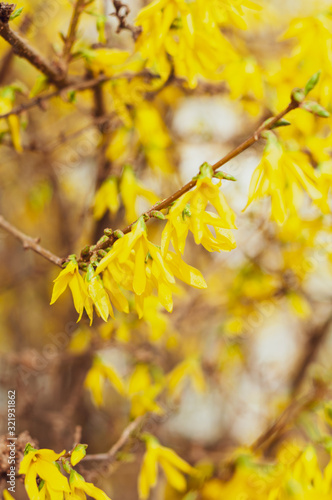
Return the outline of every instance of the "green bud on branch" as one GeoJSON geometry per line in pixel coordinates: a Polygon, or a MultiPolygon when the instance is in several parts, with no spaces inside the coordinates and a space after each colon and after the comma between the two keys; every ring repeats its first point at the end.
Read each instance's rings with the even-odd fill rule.
{"type": "Polygon", "coordinates": [[[292,124],[288,121],[284,119],[281,119],[272,126],[271,129],[275,129],[275,128],[287,126],[291,125],[292,124]]]}
{"type": "Polygon", "coordinates": [[[88,256],[90,252],[90,247],[91,246],[87,245],[81,250],[81,257],[83,258],[88,256]]]}
{"type": "Polygon", "coordinates": [[[312,75],[312,76],[307,82],[304,89],[305,96],[316,86],[318,82],[320,77],[321,71],[319,71],[312,75]]]}
{"type": "Polygon", "coordinates": [[[323,107],[321,105],[314,101],[306,101],[302,103],[301,104],[301,108],[317,116],[326,118],[330,116],[329,112],[323,107]]]}
{"type": "Polygon", "coordinates": [[[120,230],[116,229],[118,230],[115,230],[113,234],[115,238],[117,238],[118,239],[123,237],[124,235],[124,233],[120,230]]]}
{"type": "Polygon", "coordinates": [[[154,210],[154,211],[151,212],[151,216],[158,219],[163,220],[165,220],[165,217],[163,213],[159,211],[154,210]]]}
{"type": "Polygon", "coordinates": [[[225,172],[219,171],[218,171],[214,173],[213,177],[220,179],[223,179],[231,181],[236,181],[237,179],[231,175],[225,172]]]}
{"type": "Polygon", "coordinates": [[[99,245],[104,243],[108,241],[108,237],[105,235],[103,236],[98,240],[97,245],[99,245]]]}
{"type": "Polygon", "coordinates": [[[11,21],[20,16],[23,10],[23,7],[20,8],[16,10],[11,14],[9,20],[10,18],[10,22],[11,21]]]}
{"type": "Polygon", "coordinates": [[[305,98],[305,94],[303,89],[298,88],[294,88],[291,94],[291,99],[296,102],[298,103],[302,103],[305,98]]]}

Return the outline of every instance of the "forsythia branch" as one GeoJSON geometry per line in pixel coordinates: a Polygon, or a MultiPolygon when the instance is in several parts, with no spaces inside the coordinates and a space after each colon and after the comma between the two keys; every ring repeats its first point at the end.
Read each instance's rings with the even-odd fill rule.
{"type": "MultiPolygon", "coordinates": [[[[54,84],[59,88],[62,88],[70,83],[69,82],[63,72],[58,69],[51,64],[22,38],[10,28],[8,23],[0,21],[0,36],[6,40],[12,47],[15,54],[29,61],[32,65],[46,76],[47,76],[50,82],[54,84]]],[[[0,7],[1,10],[4,7],[0,7]]]]}
{"type": "MultiPolygon", "coordinates": [[[[250,137],[212,166],[214,172],[219,168],[257,142],[264,132],[273,128],[275,124],[291,111],[299,107],[299,103],[293,100],[286,108],[274,117],[264,122],[257,129],[250,137]]],[[[13,226],[0,215],[0,227],[10,233],[22,242],[25,249],[31,249],[53,263],[61,267],[66,259],[62,259],[39,245],[38,240],[30,237],[21,232],[13,226]]],[[[167,198],[156,204],[142,215],[146,221],[152,218],[154,211],[159,211],[168,207],[176,200],[185,193],[193,188],[198,181],[194,178],[180,189],[167,198]]],[[[113,233],[110,237],[105,239],[101,242],[93,246],[93,249],[85,253],[84,257],[79,260],[80,262],[89,260],[93,254],[112,245],[117,240],[113,233]]],[[[81,83],[75,88],[82,90],[83,84],[87,85],[83,88],[92,88],[91,79],[89,81],[81,83]]],[[[130,232],[132,227],[136,221],[135,221],[123,229],[124,234],[130,232]]],[[[99,85],[103,76],[103,75],[93,80],[95,85],[99,85]]],[[[55,96],[59,91],[51,93],[55,96]]]]}
{"type": "Polygon", "coordinates": [[[88,3],[84,0],[76,0],[71,19],[67,35],[64,40],[65,42],[62,55],[66,63],[70,62],[71,56],[71,51],[76,39],[77,29],[80,17],[84,9],[88,3]]]}
{"type": "MultiPolygon", "coordinates": [[[[276,124],[278,122],[291,111],[299,107],[299,103],[293,100],[292,100],[286,108],[274,117],[267,120],[260,125],[251,136],[213,165],[212,166],[213,171],[215,172],[222,166],[240,154],[258,141],[264,132],[272,129],[276,124]]],[[[195,186],[198,180],[194,178],[180,189],[167,198],[157,203],[144,213],[142,215],[145,221],[150,220],[153,216],[153,212],[162,210],[170,206],[175,201],[195,186]]],[[[110,246],[115,242],[116,238],[113,233],[110,237],[95,245],[90,253],[85,254],[86,258],[90,258],[92,254],[97,252],[110,246]]],[[[125,234],[129,232],[136,221],[135,221],[121,231],[125,234]]]]}
{"type": "Polygon", "coordinates": [[[33,238],[27,235],[20,231],[11,224],[0,214],[0,227],[6,231],[11,234],[17,239],[22,242],[24,249],[30,249],[37,253],[52,263],[60,267],[62,267],[64,260],[46,249],[39,245],[39,238],[33,238]]]}
{"type": "Polygon", "coordinates": [[[146,415],[138,417],[129,424],[123,431],[120,437],[117,442],[113,445],[109,451],[105,453],[95,454],[85,456],[83,460],[85,461],[89,460],[104,461],[109,461],[114,460],[116,455],[120,450],[126,443],[130,438],[135,431],[143,424],[146,415]]]}
{"type": "Polygon", "coordinates": [[[309,408],[317,401],[321,401],[327,394],[327,388],[322,382],[316,382],[314,387],[311,391],[300,398],[294,401],[286,408],[275,422],[263,432],[251,446],[252,450],[256,451],[263,448],[270,447],[275,443],[289,424],[293,423],[302,412],[303,411],[309,408]]]}
{"type": "Polygon", "coordinates": [[[0,119],[6,118],[12,115],[18,115],[36,106],[41,106],[45,102],[67,91],[72,91],[81,92],[88,89],[92,89],[107,81],[125,78],[129,80],[135,77],[152,78],[159,78],[158,76],[151,73],[147,70],[143,70],[140,72],[135,74],[129,73],[122,73],[116,76],[110,77],[102,74],[97,77],[70,83],[66,86],[56,90],[29,100],[15,107],[6,113],[0,115],[0,119]]]}

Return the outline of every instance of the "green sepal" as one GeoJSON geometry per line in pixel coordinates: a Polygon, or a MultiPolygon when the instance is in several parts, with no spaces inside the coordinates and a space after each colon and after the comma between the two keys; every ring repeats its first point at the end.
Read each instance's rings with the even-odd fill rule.
{"type": "Polygon", "coordinates": [[[76,101],[76,91],[74,90],[72,90],[68,92],[68,102],[71,103],[75,103],[76,101]]]}
{"type": "Polygon", "coordinates": [[[182,19],[179,15],[179,17],[175,18],[172,23],[170,27],[170,29],[179,29],[183,28],[183,24],[182,19]]]}
{"type": "Polygon", "coordinates": [[[150,252],[148,250],[148,254],[147,252],[145,259],[145,264],[147,263],[149,259],[152,260],[153,260],[153,259],[150,252]]]}
{"type": "Polygon", "coordinates": [[[69,255],[68,259],[75,264],[77,264],[77,258],[76,254],[72,254],[70,255],[69,255]]]}
{"type": "Polygon", "coordinates": [[[26,456],[29,452],[34,451],[38,451],[38,450],[34,448],[31,444],[31,443],[28,442],[25,447],[24,450],[24,456],[26,456]]]}
{"type": "Polygon", "coordinates": [[[207,177],[212,178],[213,174],[213,170],[212,167],[209,163],[205,162],[200,166],[198,177],[198,178],[202,178],[207,177]]]}
{"type": "Polygon", "coordinates": [[[88,266],[86,276],[86,281],[89,282],[90,282],[94,275],[95,271],[93,265],[90,263],[88,266]]]}
{"type": "Polygon", "coordinates": [[[136,227],[136,225],[141,226],[139,227],[145,231],[147,230],[145,220],[146,220],[144,216],[147,214],[144,214],[140,216],[135,224],[136,227]]]}
{"type": "Polygon", "coordinates": [[[308,95],[309,92],[314,89],[318,82],[321,74],[321,70],[320,70],[313,75],[311,77],[307,82],[304,88],[304,92],[305,96],[308,95]]]}
{"type": "Polygon", "coordinates": [[[66,473],[70,474],[70,473],[72,469],[71,465],[69,461],[70,460],[62,460],[62,464],[63,468],[64,469],[66,473]]]}
{"type": "Polygon", "coordinates": [[[42,479],[39,484],[38,486],[38,490],[41,491],[41,490],[45,484],[45,480],[42,479]]]}
{"type": "Polygon", "coordinates": [[[191,217],[192,214],[191,213],[190,206],[189,202],[185,207],[182,212],[182,217],[184,221],[186,217],[191,217]]]}
{"type": "Polygon", "coordinates": [[[55,461],[51,462],[56,466],[59,471],[60,473],[61,471],[61,469],[59,463],[55,461]]]}
{"type": "Polygon", "coordinates": [[[76,478],[80,480],[80,481],[85,482],[84,478],[77,472],[73,469],[70,471],[69,484],[71,484],[75,479],[76,478]]]}
{"type": "Polygon", "coordinates": [[[274,132],[270,130],[266,130],[261,133],[261,137],[268,141],[266,147],[268,147],[272,144],[274,144],[279,141],[277,139],[277,138],[274,132]]]}

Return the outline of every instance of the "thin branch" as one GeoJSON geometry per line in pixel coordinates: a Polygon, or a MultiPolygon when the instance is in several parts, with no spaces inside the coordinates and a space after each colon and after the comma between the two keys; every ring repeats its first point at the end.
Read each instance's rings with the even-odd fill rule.
{"type": "MultiPolygon", "coordinates": [[[[251,136],[213,165],[212,166],[213,171],[215,172],[222,166],[243,152],[259,140],[264,132],[272,129],[275,125],[278,122],[291,111],[299,107],[299,103],[294,100],[293,99],[286,108],[274,117],[262,123],[251,136]]],[[[197,183],[197,179],[194,178],[180,189],[167,198],[157,203],[144,213],[142,215],[145,221],[150,220],[153,216],[153,212],[162,210],[170,206],[170,205],[184,194],[193,188],[197,183]]],[[[116,239],[113,233],[110,237],[99,243],[94,246],[92,251],[85,253],[84,260],[88,260],[95,253],[102,249],[112,246],[116,239]]],[[[130,232],[132,227],[137,221],[135,221],[127,226],[121,231],[125,234],[130,232]]]]}
{"type": "Polygon", "coordinates": [[[298,366],[294,377],[292,381],[292,394],[295,395],[299,390],[306,375],[308,368],[315,359],[319,349],[330,331],[332,320],[332,315],[331,313],[324,323],[315,328],[311,334],[307,342],[306,348],[302,359],[298,366]]]}
{"type": "MultiPolygon", "coordinates": [[[[63,72],[51,64],[40,54],[33,48],[27,42],[11,29],[8,23],[0,21],[0,36],[6,40],[12,47],[14,52],[16,55],[25,59],[30,62],[33,66],[41,72],[54,84],[59,88],[69,85],[69,82],[63,72]]],[[[0,14],[3,7],[0,5],[0,14]]]]}
{"type": "MultiPolygon", "coordinates": [[[[273,118],[262,124],[258,128],[250,137],[212,166],[214,172],[223,165],[247,149],[252,145],[259,140],[263,132],[269,130],[281,119],[291,111],[295,109],[300,105],[297,102],[292,100],[290,104],[281,112],[273,118]]],[[[24,248],[29,248],[38,253],[51,262],[61,267],[65,260],[58,257],[42,247],[38,243],[39,239],[34,239],[22,233],[0,216],[0,226],[8,232],[12,234],[23,243],[24,248]]],[[[153,217],[152,213],[168,207],[173,202],[196,185],[197,179],[194,178],[180,189],[169,197],[156,204],[143,214],[144,219],[148,220],[153,217]]],[[[79,262],[90,260],[91,256],[100,250],[110,246],[117,240],[113,234],[104,241],[94,245],[93,250],[85,253],[84,258],[79,259],[79,262]]],[[[129,233],[136,221],[124,228],[123,233],[129,233]]],[[[95,84],[99,85],[100,81],[95,84]]],[[[81,82],[80,86],[84,85],[81,82]]]]}
{"type": "Polygon", "coordinates": [[[36,106],[42,106],[43,103],[62,94],[62,93],[70,90],[80,92],[97,87],[99,85],[105,82],[125,78],[130,80],[136,77],[151,78],[159,78],[159,76],[153,74],[146,70],[142,70],[141,72],[135,74],[126,72],[115,76],[100,75],[94,78],[69,83],[68,85],[62,88],[34,98],[15,107],[6,113],[0,115],[0,119],[6,118],[12,115],[18,115],[36,106]]]}
{"type": "Polygon", "coordinates": [[[65,38],[65,43],[62,55],[64,60],[66,64],[70,61],[71,57],[71,51],[74,44],[76,40],[77,29],[80,17],[86,5],[86,0],[76,0],[71,19],[67,35],[65,38]]]}
{"type": "Polygon", "coordinates": [[[316,383],[312,391],[297,400],[291,402],[291,403],[282,413],[276,421],[261,434],[251,446],[252,450],[256,451],[259,449],[266,448],[267,446],[271,449],[273,445],[277,442],[281,435],[291,423],[295,421],[302,412],[308,409],[317,401],[321,401],[326,395],[328,390],[326,386],[321,383],[316,383]]]}
{"type": "Polygon", "coordinates": [[[104,453],[88,455],[82,460],[86,461],[111,461],[115,459],[116,455],[120,450],[127,442],[135,431],[144,423],[145,416],[139,416],[133,421],[125,428],[117,442],[112,446],[108,452],[104,453]]]}
{"type": "Polygon", "coordinates": [[[138,37],[142,32],[142,28],[138,26],[134,26],[128,23],[127,18],[130,12],[128,5],[124,3],[120,0],[113,0],[113,4],[115,9],[115,12],[111,14],[113,16],[117,18],[119,23],[117,28],[116,33],[120,33],[122,29],[123,30],[127,30],[131,31],[134,40],[136,41],[138,37]]]}
{"type": "Polygon", "coordinates": [[[37,253],[52,263],[60,267],[63,265],[64,259],[61,258],[39,245],[40,238],[33,238],[27,235],[20,231],[11,224],[0,214],[0,227],[6,231],[11,234],[17,239],[22,242],[24,249],[30,249],[37,253]]]}
{"type": "MultiPolygon", "coordinates": [[[[10,47],[7,52],[3,57],[1,62],[0,73],[0,83],[2,83],[5,79],[9,72],[9,69],[14,56],[14,51],[12,47],[10,47]]],[[[28,30],[31,24],[32,20],[31,16],[27,15],[28,16],[25,16],[19,28],[19,30],[20,34],[25,35],[28,30]]]]}

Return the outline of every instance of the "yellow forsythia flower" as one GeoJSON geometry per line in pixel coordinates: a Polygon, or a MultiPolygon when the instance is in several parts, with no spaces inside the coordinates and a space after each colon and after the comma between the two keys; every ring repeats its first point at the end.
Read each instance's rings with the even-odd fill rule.
{"type": "Polygon", "coordinates": [[[152,412],[158,414],[162,414],[163,412],[162,408],[155,402],[155,399],[162,390],[161,384],[154,384],[147,365],[142,364],[138,364],[131,375],[129,382],[128,393],[131,400],[131,416],[134,418],[145,414],[148,412],[152,412]]]}
{"type": "Polygon", "coordinates": [[[175,394],[177,395],[182,392],[185,383],[188,378],[190,380],[195,390],[200,393],[204,392],[206,387],[204,375],[199,360],[195,357],[190,357],[176,366],[168,375],[168,389],[171,394],[175,394]]]}
{"type": "Polygon", "coordinates": [[[243,456],[243,460],[238,460],[235,471],[229,481],[222,481],[218,479],[208,480],[204,485],[201,492],[202,500],[232,500],[236,498],[245,498],[259,500],[330,500],[332,493],[331,481],[332,475],[332,462],[331,458],[323,471],[319,465],[315,449],[309,445],[303,451],[291,443],[286,442],[279,452],[276,465],[267,468],[266,464],[262,466],[254,462],[253,457],[249,455],[243,456]]]}
{"type": "Polygon", "coordinates": [[[28,453],[24,457],[20,465],[19,474],[25,474],[25,487],[30,500],[36,500],[41,497],[36,480],[37,480],[37,474],[45,483],[42,489],[45,488],[44,492],[48,494],[49,498],[61,498],[64,493],[69,493],[70,489],[68,483],[67,478],[61,474],[54,462],[56,461],[65,454],[65,450],[58,454],[51,450],[45,449],[35,450],[30,446],[28,453]]]}
{"type": "Polygon", "coordinates": [[[136,20],[136,24],[142,27],[142,32],[136,43],[136,49],[147,62],[147,66],[156,70],[163,80],[167,78],[171,70],[169,56],[171,56],[176,76],[182,77],[187,80],[190,87],[195,87],[197,83],[197,76],[201,75],[210,79],[220,78],[220,67],[234,58],[234,52],[231,45],[221,32],[213,14],[213,9],[209,2],[200,0],[193,2],[186,2],[182,0],[155,0],[140,11],[136,20]]]}
{"type": "Polygon", "coordinates": [[[212,168],[207,164],[203,164],[201,168],[201,174],[200,174],[195,188],[178,199],[171,208],[167,217],[168,221],[163,231],[161,247],[163,255],[167,252],[170,242],[172,242],[173,246],[177,252],[183,253],[187,235],[189,230],[193,233],[196,244],[201,244],[209,251],[228,251],[236,247],[235,239],[230,229],[235,227],[235,214],[228,205],[224,196],[219,189],[220,183],[215,185],[212,181],[212,168]],[[218,214],[211,212],[205,210],[209,203],[214,206],[218,214]],[[213,235],[208,226],[213,226],[215,230],[215,236],[213,235]]]}
{"type": "Polygon", "coordinates": [[[157,169],[165,173],[172,173],[174,169],[169,161],[167,148],[171,145],[171,139],[159,111],[152,103],[143,102],[135,106],[134,121],[134,125],[137,132],[140,144],[149,166],[153,169],[157,169]]]}
{"type": "Polygon", "coordinates": [[[89,305],[87,301],[88,297],[86,286],[84,281],[79,271],[77,261],[73,258],[60,273],[54,281],[54,285],[50,304],[52,305],[66,289],[68,285],[72,293],[75,308],[79,315],[78,322],[81,318],[84,310],[84,308],[88,308],[90,311],[89,305]]]}
{"type": "Polygon", "coordinates": [[[3,493],[4,500],[15,500],[13,496],[10,494],[8,490],[4,490],[3,493]]]}
{"type": "Polygon", "coordinates": [[[132,168],[130,165],[126,165],[124,168],[121,179],[120,188],[121,196],[126,212],[126,218],[129,223],[131,223],[137,219],[138,215],[136,209],[136,205],[137,197],[141,196],[148,200],[151,205],[155,204],[158,200],[158,197],[151,191],[145,188],[143,184],[138,181],[132,168]]]}
{"type": "Polygon", "coordinates": [[[96,193],[93,206],[93,212],[94,218],[98,220],[101,219],[105,212],[109,210],[111,214],[116,214],[119,208],[119,202],[117,180],[114,176],[111,176],[103,182],[103,183],[96,193]]]}
{"type": "MultiPolygon", "coordinates": [[[[20,124],[19,117],[15,114],[10,116],[6,119],[0,121],[0,132],[5,131],[7,127],[5,126],[6,121],[11,135],[13,145],[15,149],[18,153],[22,153],[23,149],[21,144],[20,129],[20,124]]],[[[10,87],[2,90],[0,97],[0,114],[4,114],[10,111],[13,107],[14,100],[15,96],[14,91],[10,87]]]]}
{"type": "MultiPolygon", "coordinates": [[[[81,319],[84,309],[90,319],[90,324],[92,324],[93,316],[93,305],[98,315],[106,322],[109,316],[114,317],[112,306],[108,294],[100,277],[95,275],[93,266],[90,263],[84,280],[81,275],[75,257],[71,255],[71,260],[54,281],[53,294],[52,292],[51,304],[53,304],[66,289],[68,285],[72,293],[75,308],[79,315],[78,321],[81,319]]],[[[116,303],[125,306],[122,299],[118,299],[116,303]]]]}
{"type": "Polygon", "coordinates": [[[87,483],[82,476],[75,471],[71,470],[69,482],[70,488],[70,493],[65,492],[65,500],[70,500],[74,499],[81,500],[86,500],[87,496],[95,499],[96,500],[110,500],[110,498],[101,490],[95,486],[91,483],[87,483]]]}
{"type": "Polygon", "coordinates": [[[326,192],[320,179],[319,176],[309,163],[308,156],[299,151],[285,151],[273,132],[267,133],[267,143],[264,151],[262,160],[254,172],[250,184],[248,202],[244,210],[255,200],[267,196],[271,196],[271,216],[279,225],[283,224],[290,214],[296,214],[301,207],[305,192],[310,197],[315,204],[325,211],[328,207],[326,201],[326,192]]]}
{"type": "Polygon", "coordinates": [[[148,498],[150,491],[157,483],[158,471],[158,464],[160,464],[165,474],[167,480],[170,485],[178,491],[183,492],[186,488],[186,481],[183,474],[197,475],[197,471],[181,458],[172,450],[161,445],[155,437],[149,434],[145,434],[144,436],[146,443],[146,452],[144,456],[142,465],[138,481],[139,496],[141,500],[145,500],[148,498]]]}
{"type": "Polygon", "coordinates": [[[74,466],[82,460],[86,455],[86,451],[87,445],[83,444],[77,444],[71,454],[70,459],[71,464],[74,466]]]}
{"type": "Polygon", "coordinates": [[[97,357],[94,360],[93,365],[89,371],[86,377],[84,384],[86,388],[90,390],[91,394],[94,404],[98,407],[102,405],[104,400],[103,393],[105,381],[108,380],[110,383],[119,394],[124,395],[126,394],[126,390],[122,381],[115,369],[105,364],[97,357]]]}
{"type": "Polygon", "coordinates": [[[97,274],[107,271],[117,284],[135,293],[136,307],[139,317],[143,316],[145,299],[151,295],[154,289],[158,289],[158,298],[167,311],[171,312],[173,305],[172,298],[175,282],[175,276],[196,288],[206,288],[206,284],[200,272],[183,261],[180,256],[169,253],[165,256],[161,255],[161,250],[147,239],[146,224],[141,216],[131,231],[115,242],[111,250],[100,262],[96,270],[97,274]]]}

